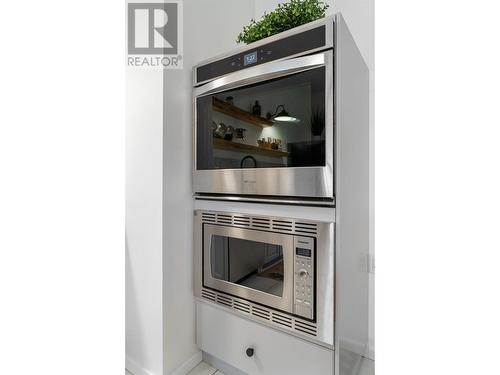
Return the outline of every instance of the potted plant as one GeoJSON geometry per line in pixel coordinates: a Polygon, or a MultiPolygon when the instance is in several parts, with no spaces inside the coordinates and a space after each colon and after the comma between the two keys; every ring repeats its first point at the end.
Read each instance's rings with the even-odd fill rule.
{"type": "Polygon", "coordinates": [[[291,0],[287,3],[279,4],[275,10],[269,13],[265,13],[259,21],[251,20],[250,24],[244,27],[242,32],[238,36],[236,41],[239,43],[244,43],[248,44],[267,37],[316,20],[324,17],[328,5],[322,1],[318,0],[291,0]]]}
{"type": "Polygon", "coordinates": [[[315,137],[321,137],[325,127],[325,120],[323,111],[318,110],[314,110],[311,116],[310,123],[311,132],[314,138],[315,137]]]}

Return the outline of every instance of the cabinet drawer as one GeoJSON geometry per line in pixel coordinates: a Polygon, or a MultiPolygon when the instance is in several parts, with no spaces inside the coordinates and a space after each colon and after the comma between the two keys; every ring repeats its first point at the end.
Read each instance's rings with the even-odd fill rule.
{"type": "Polygon", "coordinates": [[[278,374],[299,375],[309,374],[328,375],[333,374],[333,351],[286,334],[234,315],[208,303],[197,301],[197,345],[204,351],[251,375],[256,374],[274,375],[278,374]],[[247,357],[246,348],[254,348],[254,353],[252,357],[247,357]]]}

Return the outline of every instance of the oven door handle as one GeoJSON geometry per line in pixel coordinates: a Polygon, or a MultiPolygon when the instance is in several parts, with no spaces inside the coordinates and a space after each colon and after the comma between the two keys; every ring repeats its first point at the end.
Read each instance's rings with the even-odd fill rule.
{"type": "Polygon", "coordinates": [[[328,63],[328,51],[323,53],[307,56],[267,63],[232,73],[209,82],[195,89],[195,96],[202,96],[239,87],[264,81],[324,66],[328,63]]]}

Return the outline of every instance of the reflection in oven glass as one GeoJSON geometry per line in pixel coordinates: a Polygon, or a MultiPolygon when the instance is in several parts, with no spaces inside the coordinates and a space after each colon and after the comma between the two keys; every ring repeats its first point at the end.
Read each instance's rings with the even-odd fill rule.
{"type": "Polygon", "coordinates": [[[321,67],[307,71],[278,78],[255,84],[196,98],[196,161],[198,170],[265,168],[284,167],[316,167],[325,165],[325,68],[321,67]]]}
{"type": "Polygon", "coordinates": [[[224,236],[214,235],[211,240],[211,273],[214,278],[277,296],[282,297],[283,293],[284,268],[283,261],[283,246],[259,242],[224,236]]]}

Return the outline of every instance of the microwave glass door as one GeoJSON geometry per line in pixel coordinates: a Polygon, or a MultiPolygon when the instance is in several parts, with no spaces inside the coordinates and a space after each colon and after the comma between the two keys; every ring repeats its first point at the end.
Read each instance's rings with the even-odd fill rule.
{"type": "Polygon", "coordinates": [[[196,170],[203,170],[290,167],[325,167],[325,111],[326,72],[325,65],[308,70],[224,91],[196,97],[196,170]]]}
{"type": "Polygon", "coordinates": [[[294,247],[294,236],[270,232],[208,224],[204,224],[203,275],[203,285],[219,291],[288,312],[293,313],[294,247]]]}
{"type": "Polygon", "coordinates": [[[222,280],[266,293],[281,297],[283,296],[284,271],[283,254],[283,247],[279,245],[237,238],[226,236],[214,235],[211,240],[211,274],[214,279],[222,280]]]}

